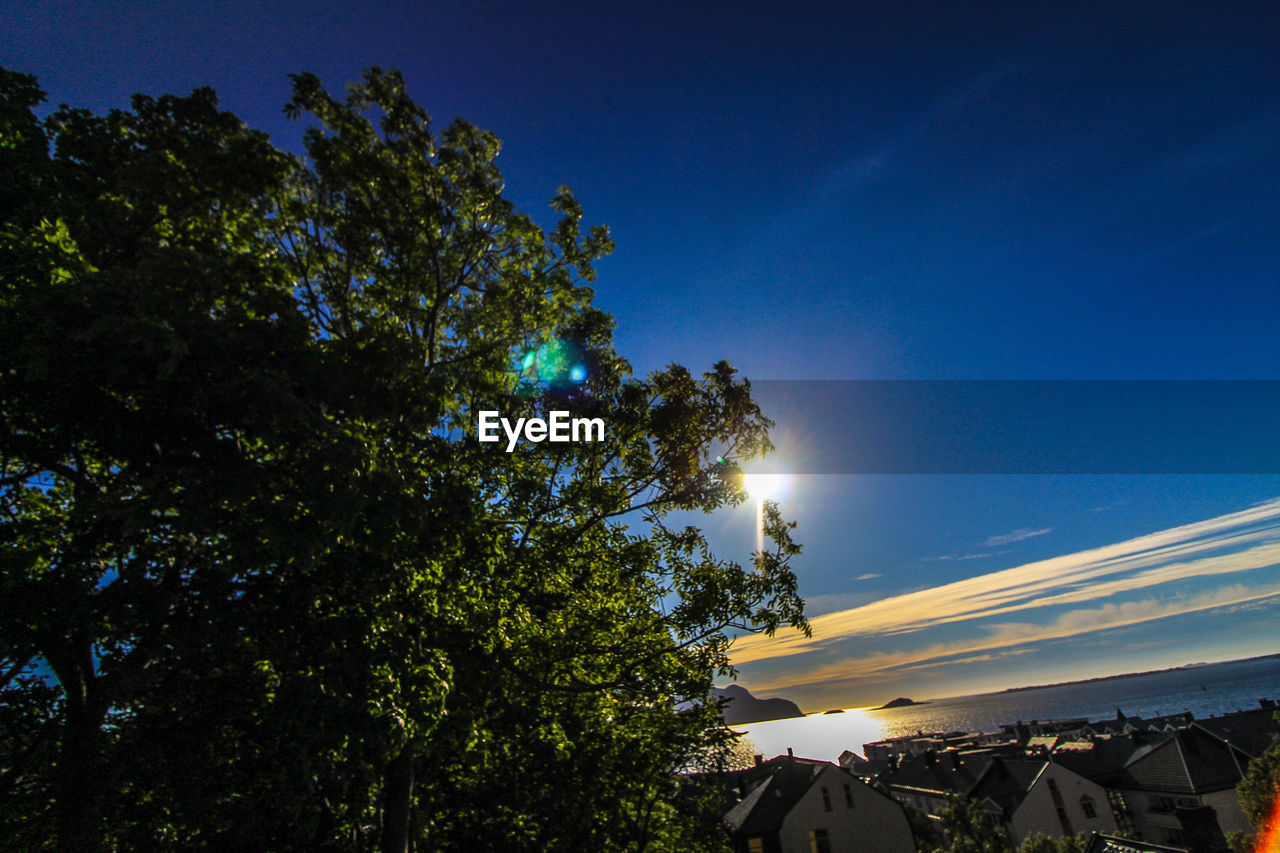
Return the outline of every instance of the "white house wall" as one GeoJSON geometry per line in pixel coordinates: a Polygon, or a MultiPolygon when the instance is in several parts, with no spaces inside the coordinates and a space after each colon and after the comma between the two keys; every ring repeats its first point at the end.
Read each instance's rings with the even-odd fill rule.
{"type": "Polygon", "coordinates": [[[916,853],[909,823],[901,806],[844,771],[831,766],[823,770],[806,793],[784,819],[779,837],[783,853],[810,853],[809,831],[817,829],[827,829],[833,853],[916,853]],[[850,785],[854,803],[852,809],[846,805],[844,786],[850,785]],[[825,810],[822,794],[823,786],[828,790],[832,807],[831,811],[825,810]]]}

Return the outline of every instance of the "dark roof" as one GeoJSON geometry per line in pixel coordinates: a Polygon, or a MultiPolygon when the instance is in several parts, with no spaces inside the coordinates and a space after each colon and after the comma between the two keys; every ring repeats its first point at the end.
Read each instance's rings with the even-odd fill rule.
{"type": "Polygon", "coordinates": [[[1089,731],[1100,734],[1122,734],[1129,731],[1163,731],[1187,726],[1194,722],[1194,715],[1187,711],[1174,714],[1159,716],[1148,719],[1135,716],[1092,722],[1085,728],[1089,731]]]}
{"type": "Polygon", "coordinates": [[[728,810],[722,821],[731,834],[750,836],[778,832],[785,817],[808,790],[818,775],[826,768],[838,768],[829,762],[786,756],[780,756],[752,768],[732,774],[742,795],[742,800],[728,810]]]}
{"type": "Polygon", "coordinates": [[[891,766],[890,760],[886,758],[874,758],[847,768],[849,772],[861,779],[872,780],[879,778],[885,773],[890,772],[891,766]]]}
{"type": "Polygon", "coordinates": [[[900,764],[896,770],[890,770],[879,780],[892,787],[920,789],[948,794],[965,794],[979,779],[990,761],[990,756],[963,757],[953,751],[942,755],[927,753],[914,756],[900,764]]]}
{"type": "Polygon", "coordinates": [[[914,757],[882,780],[892,788],[924,790],[965,796],[979,802],[989,800],[1001,809],[1006,819],[1011,818],[1049,762],[1043,758],[1009,757],[987,754],[962,756],[955,753],[947,753],[931,761],[928,754],[914,757]]]}
{"type": "Polygon", "coordinates": [[[1010,819],[1048,764],[1044,759],[997,759],[991,761],[979,781],[965,794],[971,799],[979,802],[990,800],[1000,807],[1006,820],[1010,819]]]}
{"type": "Polygon", "coordinates": [[[1199,728],[1192,728],[1172,733],[1153,745],[1136,750],[1126,764],[1120,781],[1126,786],[1155,792],[1197,794],[1219,791],[1234,787],[1242,777],[1242,770],[1250,760],[1248,755],[1199,728]]]}
{"type": "Polygon", "coordinates": [[[1092,722],[1085,728],[1097,733],[1111,733],[1122,734],[1129,730],[1145,728],[1147,723],[1140,717],[1125,717],[1112,720],[1107,720],[1092,722]]]}
{"type": "Polygon", "coordinates": [[[1231,743],[1253,757],[1258,757],[1275,743],[1280,736],[1280,723],[1275,719],[1276,708],[1262,708],[1237,712],[1198,720],[1195,725],[1203,729],[1221,740],[1231,743]]]}
{"type": "Polygon", "coordinates": [[[1121,778],[1126,764],[1136,751],[1144,745],[1146,738],[1142,737],[1123,736],[1095,739],[1088,749],[1078,749],[1079,742],[1061,745],[1052,752],[1052,761],[1107,788],[1121,778]]]}
{"type": "Polygon", "coordinates": [[[1187,848],[1179,847],[1171,847],[1148,842],[1138,841],[1094,833],[1084,853],[1188,853],[1187,848]]]}

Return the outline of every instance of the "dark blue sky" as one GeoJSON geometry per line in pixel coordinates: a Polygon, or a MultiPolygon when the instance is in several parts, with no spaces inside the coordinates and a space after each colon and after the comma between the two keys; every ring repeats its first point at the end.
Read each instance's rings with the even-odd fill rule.
{"type": "MultiPolygon", "coordinates": [[[[215,86],[225,107],[295,150],[301,127],[282,116],[290,72],[313,70],[334,90],[372,64],[398,69],[441,126],[458,114],[500,135],[509,192],[523,208],[541,211],[560,183],[574,187],[591,221],[610,225],[619,249],[599,265],[598,302],[617,317],[619,349],[642,371],[675,361],[699,370],[725,357],[756,379],[1280,379],[1275,329],[1280,312],[1280,15],[1265,3],[807,3],[560,3],[246,4],[10,2],[0,14],[0,65],[38,75],[51,100],[99,110],[127,104],[128,95],[215,86]]],[[[819,613],[930,588],[953,596],[955,582],[1240,511],[1280,493],[1275,477],[934,477],[798,478],[784,502],[809,547],[798,569],[819,613]]],[[[848,627],[825,647],[743,665],[743,680],[821,702],[884,701],[921,666],[919,654],[975,658],[930,674],[934,691],[1080,671],[1082,644],[1104,644],[1084,673],[1276,650],[1264,629],[1280,608],[1262,594],[1280,579],[1274,566],[1228,571],[1218,568],[1114,589],[1091,604],[1066,599],[1036,619],[1062,622],[1062,636],[1026,639],[1001,623],[972,620],[862,636],[848,627]],[[866,660],[892,651],[900,656],[838,688],[781,677],[814,661],[866,660]]],[[[711,520],[725,548],[750,547],[750,511],[711,520]]],[[[1212,541],[1228,549],[1266,545],[1263,539],[1212,541]]]]}

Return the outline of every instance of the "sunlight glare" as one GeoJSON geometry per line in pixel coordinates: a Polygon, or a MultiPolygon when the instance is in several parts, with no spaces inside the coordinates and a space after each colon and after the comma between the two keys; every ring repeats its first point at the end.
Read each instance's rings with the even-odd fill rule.
{"type": "Polygon", "coordinates": [[[780,474],[745,474],[743,478],[743,486],[750,496],[757,501],[776,500],[784,494],[788,484],[786,475],[780,474]]]}

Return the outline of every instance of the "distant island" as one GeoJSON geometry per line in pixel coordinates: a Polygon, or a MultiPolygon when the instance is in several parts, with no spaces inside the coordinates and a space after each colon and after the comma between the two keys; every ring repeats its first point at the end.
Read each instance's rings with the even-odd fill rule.
{"type": "Polygon", "coordinates": [[[906,697],[898,697],[873,710],[880,710],[918,705],[929,704],[926,702],[918,702],[906,697]]]}
{"type": "MultiPolygon", "coordinates": [[[[1009,693],[1092,683],[1149,675],[1183,671],[1205,667],[1211,664],[1204,662],[1198,662],[1164,669],[1130,673],[1126,673],[1062,682],[1008,688],[1000,692],[1009,693]]],[[[1239,663],[1251,661],[1271,659],[1280,659],[1280,654],[1266,654],[1242,659],[1220,662],[1224,663],[1239,663]]]]}
{"type": "Polygon", "coordinates": [[[715,697],[721,697],[727,700],[722,709],[722,717],[726,725],[742,725],[779,719],[801,717],[806,716],[796,704],[787,699],[777,698],[762,699],[752,696],[746,688],[734,683],[722,688],[713,687],[710,694],[715,697]]]}

